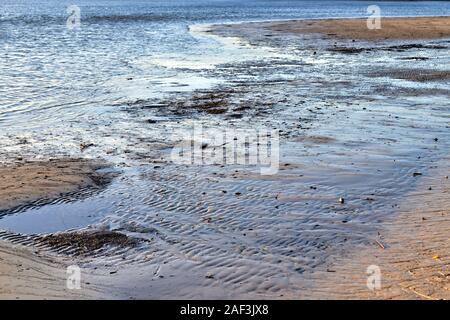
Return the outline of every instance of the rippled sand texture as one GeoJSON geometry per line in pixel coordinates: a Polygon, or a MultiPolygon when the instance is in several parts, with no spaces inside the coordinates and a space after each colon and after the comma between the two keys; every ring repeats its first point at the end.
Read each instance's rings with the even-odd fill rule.
{"type": "Polygon", "coordinates": [[[317,290],[314,294],[341,299],[351,299],[356,297],[363,299],[418,299],[435,300],[450,299],[450,205],[449,200],[450,184],[448,176],[450,169],[450,158],[439,162],[432,170],[432,174],[423,180],[418,188],[405,197],[404,203],[396,216],[384,223],[385,226],[372,246],[355,249],[353,253],[336,263],[329,273],[316,276],[317,290]],[[381,290],[369,291],[365,286],[368,275],[366,268],[371,265],[377,265],[381,272],[381,290]]]}
{"type": "MultiPolygon", "coordinates": [[[[90,231],[99,229],[124,234],[138,242],[133,248],[109,247],[90,256],[74,258],[87,270],[95,274],[114,296],[140,298],[286,298],[335,297],[333,290],[340,280],[332,277],[324,281],[346,257],[353,257],[354,249],[370,251],[385,234],[385,223],[399,219],[410,210],[404,200],[417,189],[436,163],[448,156],[450,137],[449,123],[450,97],[448,78],[444,76],[449,64],[449,39],[370,42],[338,42],[271,30],[264,24],[216,25],[201,36],[238,37],[246,48],[264,49],[267,54],[236,63],[225,63],[199,71],[206,77],[223,79],[223,83],[212,88],[190,92],[178,92],[156,99],[129,101],[112,115],[111,126],[102,127],[99,140],[83,154],[93,156],[103,156],[124,170],[104,192],[80,201],[27,208],[19,213],[6,216],[0,220],[0,229],[9,230],[20,243],[24,234],[39,233],[26,241],[30,245],[41,243],[43,235],[70,229],[90,231]],[[280,172],[273,176],[260,176],[258,168],[236,165],[215,166],[209,165],[188,166],[171,163],[171,149],[192,126],[201,125],[212,128],[272,128],[280,131],[280,172]],[[405,68],[417,76],[403,76],[405,68]],[[433,76],[423,78],[424,70],[433,76]],[[51,226],[37,221],[52,221],[51,226]]],[[[346,298],[374,297],[362,282],[358,282],[346,298]]],[[[401,239],[386,235],[386,253],[391,247],[400,248],[401,239]]],[[[347,270],[356,270],[364,278],[367,260],[351,266],[347,270]]],[[[32,153],[34,147],[32,143],[20,147],[9,145],[12,154],[21,150],[32,153]]],[[[98,129],[93,120],[87,126],[84,138],[98,129]]],[[[53,248],[46,243],[45,250],[67,252],[67,248],[53,248]]],[[[445,251],[439,255],[446,259],[445,251]]]]}
{"type": "MultiPolygon", "coordinates": [[[[81,290],[68,290],[66,286],[67,275],[66,271],[66,267],[74,262],[66,257],[57,257],[40,252],[33,248],[28,248],[21,246],[13,246],[8,242],[0,241],[0,298],[13,300],[22,299],[92,299],[103,297],[105,294],[100,294],[98,289],[92,288],[81,290]]],[[[89,281],[87,278],[83,281],[89,281]]]]}

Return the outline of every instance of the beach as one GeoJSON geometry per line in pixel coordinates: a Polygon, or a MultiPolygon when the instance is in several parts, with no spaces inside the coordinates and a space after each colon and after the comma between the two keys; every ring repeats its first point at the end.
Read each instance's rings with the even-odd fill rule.
{"type": "Polygon", "coordinates": [[[340,261],[328,272],[317,278],[318,290],[317,296],[325,296],[336,299],[368,299],[399,300],[449,300],[449,241],[448,237],[449,227],[449,205],[448,201],[449,185],[448,179],[449,163],[447,158],[436,165],[432,173],[426,177],[419,187],[406,197],[404,208],[400,209],[395,219],[386,222],[384,227],[374,238],[371,246],[355,249],[353,253],[340,261]],[[383,290],[367,290],[361,285],[367,282],[367,276],[372,273],[366,269],[374,265],[379,266],[383,290]]]}
{"type": "Polygon", "coordinates": [[[318,34],[330,38],[364,40],[406,40],[429,39],[448,38],[450,35],[449,19],[445,17],[420,17],[416,18],[383,18],[379,29],[370,29],[367,27],[368,19],[352,19],[320,20],[272,23],[267,27],[271,30],[279,32],[288,32],[304,34],[318,34]]]}
{"type": "MultiPolygon", "coordinates": [[[[450,299],[450,218],[449,143],[450,139],[448,54],[450,37],[450,17],[410,17],[406,18],[382,18],[382,29],[367,29],[366,19],[323,19],[211,24],[194,34],[209,39],[220,39],[226,48],[234,40],[233,54],[262,54],[262,59],[219,64],[201,71],[212,79],[220,76],[224,82],[210,88],[176,92],[165,97],[127,101],[106,126],[90,114],[66,130],[75,132],[62,153],[52,139],[30,137],[26,143],[8,142],[0,172],[0,299],[320,299],[450,299]],[[174,162],[167,150],[176,148],[193,123],[208,128],[227,127],[244,130],[254,127],[276,129],[280,136],[280,160],[277,174],[265,176],[256,168],[243,165],[189,165],[174,162]],[[69,290],[66,285],[66,267],[78,264],[82,270],[82,290],[69,290]],[[367,269],[375,265],[381,272],[381,287],[373,289],[367,287],[367,269]],[[30,159],[35,151],[44,149],[54,157],[46,160],[30,159]]],[[[203,151],[212,152],[221,147],[209,141],[200,145],[203,151]]],[[[127,75],[126,85],[137,80],[127,75]]]]}
{"type": "MultiPolygon", "coordinates": [[[[45,161],[37,161],[31,162],[21,161],[3,166],[0,170],[0,176],[2,181],[0,206],[3,213],[25,206],[31,205],[37,201],[48,202],[73,194],[81,194],[81,190],[86,189],[102,188],[112,179],[106,174],[100,174],[96,171],[107,166],[104,162],[79,159],[53,159],[45,161]]],[[[74,291],[69,291],[66,286],[66,268],[70,265],[70,260],[47,255],[36,247],[30,248],[20,244],[14,245],[6,241],[0,241],[0,298],[6,299],[80,299],[95,298],[98,294],[87,290],[79,294],[74,291]]]]}

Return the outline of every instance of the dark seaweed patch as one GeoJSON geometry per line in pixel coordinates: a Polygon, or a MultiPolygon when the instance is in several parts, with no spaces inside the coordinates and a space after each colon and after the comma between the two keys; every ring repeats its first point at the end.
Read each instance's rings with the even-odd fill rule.
{"type": "Polygon", "coordinates": [[[82,232],[75,232],[61,233],[48,235],[43,237],[42,242],[52,247],[58,248],[61,247],[70,247],[76,249],[76,254],[84,255],[107,246],[126,247],[133,247],[137,245],[138,241],[123,234],[111,231],[86,231],[82,232]]]}

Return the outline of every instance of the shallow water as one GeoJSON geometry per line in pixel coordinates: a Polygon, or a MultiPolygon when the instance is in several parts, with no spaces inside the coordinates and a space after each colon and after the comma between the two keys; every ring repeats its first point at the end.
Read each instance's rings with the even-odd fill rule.
{"type": "MultiPolygon", "coordinates": [[[[82,13],[81,28],[76,31],[65,30],[65,3],[48,1],[31,6],[28,1],[2,3],[0,47],[0,119],[3,160],[11,160],[18,156],[31,159],[61,156],[103,157],[124,171],[107,189],[90,197],[73,197],[43,205],[32,205],[19,212],[3,212],[0,229],[27,234],[43,234],[79,228],[106,228],[149,240],[151,246],[128,252],[127,263],[139,262],[144,252],[152,263],[176,260],[190,262],[213,271],[222,282],[243,291],[277,292],[287,285],[277,277],[284,275],[295,277],[318,266],[324,267],[334,257],[353,245],[370,243],[386,217],[395,214],[399,202],[420,178],[413,173],[426,173],[433,164],[449,153],[449,81],[417,82],[372,75],[377,72],[405,68],[447,70],[450,60],[448,39],[432,41],[442,49],[412,49],[405,52],[374,50],[354,55],[329,51],[315,42],[286,36],[260,37],[256,35],[231,34],[226,38],[206,31],[205,24],[254,20],[364,16],[367,4],[355,1],[324,3],[301,1],[197,2],[126,2],[118,1],[80,2],[82,13]],[[261,177],[257,167],[200,165],[187,166],[170,163],[170,152],[181,134],[200,124],[212,128],[281,129],[280,170],[277,176],[261,177]],[[199,100],[211,94],[219,94],[225,102],[227,113],[215,115],[199,112],[199,100]],[[403,57],[427,56],[429,60],[410,62],[403,57]],[[81,153],[80,143],[95,143],[81,153]]],[[[449,3],[413,3],[390,2],[380,4],[385,15],[439,15],[450,10],[449,3]]]]}

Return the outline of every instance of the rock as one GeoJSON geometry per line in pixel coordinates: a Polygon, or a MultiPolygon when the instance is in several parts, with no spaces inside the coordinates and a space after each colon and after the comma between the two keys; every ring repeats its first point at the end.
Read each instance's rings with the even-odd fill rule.
{"type": "Polygon", "coordinates": [[[207,217],[202,220],[206,223],[211,223],[212,222],[212,218],[211,217],[207,217]]]}
{"type": "Polygon", "coordinates": [[[92,143],[81,143],[80,146],[81,153],[82,152],[86,149],[95,145],[92,143]]]}

